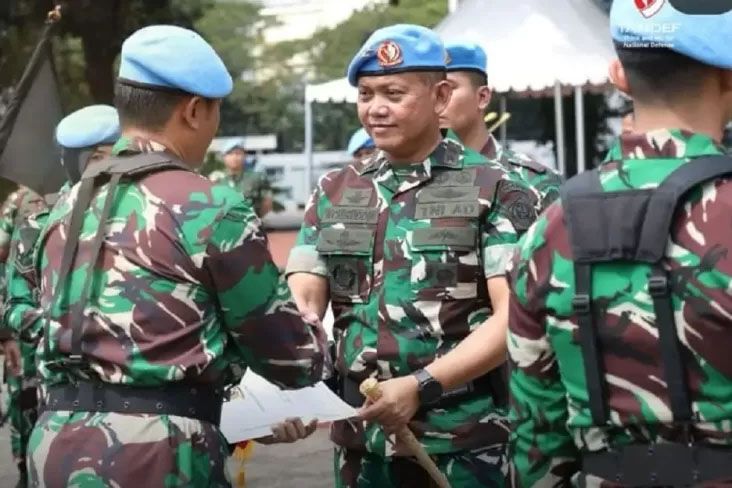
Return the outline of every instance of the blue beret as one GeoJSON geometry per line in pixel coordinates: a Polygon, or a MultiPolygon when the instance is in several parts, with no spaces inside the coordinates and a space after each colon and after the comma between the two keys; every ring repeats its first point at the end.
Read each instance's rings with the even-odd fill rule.
{"type": "Polygon", "coordinates": [[[224,146],[223,150],[223,154],[227,154],[234,150],[238,148],[244,150],[246,150],[243,138],[237,138],[230,141],[224,146]]]}
{"type": "Polygon", "coordinates": [[[65,117],[58,125],[56,129],[56,139],[60,146],[70,149],[77,149],[115,143],[120,138],[120,125],[117,110],[113,107],[105,105],[92,105],[79,110],[65,117]]]}
{"type": "Polygon", "coordinates": [[[482,47],[475,43],[462,42],[464,43],[454,43],[446,44],[447,58],[447,71],[462,71],[466,70],[477,71],[487,75],[487,57],[485,52],[482,47]]]}
{"type": "Polygon", "coordinates": [[[122,47],[119,77],[120,83],[156,89],[182,91],[190,94],[213,99],[223,98],[231,93],[233,86],[233,81],[223,62],[211,46],[197,33],[180,27],[165,25],[144,27],[131,35],[124,43],[122,47]]]}
{"type": "MultiPolygon", "coordinates": [[[[610,21],[612,36],[616,42],[626,47],[664,47],[698,61],[704,64],[725,69],[732,69],[732,7],[727,7],[727,11],[723,13],[700,15],[678,10],[686,3],[675,0],[615,0],[611,8],[610,21]]],[[[697,7],[703,10],[706,2],[696,1],[697,7]]]]}
{"type": "Polygon", "coordinates": [[[362,149],[367,149],[375,147],[374,142],[364,128],[360,128],[360,129],[354,132],[349,141],[347,150],[349,154],[353,155],[362,149]]]}
{"type": "Polygon", "coordinates": [[[446,55],[442,41],[434,31],[422,26],[407,24],[399,24],[380,29],[374,32],[364,44],[352,60],[347,71],[348,82],[353,86],[357,86],[358,77],[365,74],[376,75],[384,75],[402,72],[428,70],[445,70],[446,55]]]}

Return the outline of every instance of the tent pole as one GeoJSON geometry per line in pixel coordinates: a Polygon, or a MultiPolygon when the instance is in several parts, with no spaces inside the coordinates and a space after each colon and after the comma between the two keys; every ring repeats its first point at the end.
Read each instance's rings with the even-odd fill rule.
{"type": "MultiPolygon", "coordinates": [[[[506,147],[507,139],[507,129],[508,121],[507,121],[500,125],[500,140],[502,147],[506,147]]],[[[500,114],[502,115],[507,112],[507,99],[505,95],[500,96],[500,114]]]]}
{"type": "Polygon", "coordinates": [[[304,202],[307,203],[312,192],[313,176],[313,102],[306,97],[305,106],[305,120],[304,127],[305,133],[304,150],[306,158],[305,176],[304,187],[305,193],[304,198],[304,202]]]}
{"type": "Polygon", "coordinates": [[[564,128],[564,119],[562,103],[562,94],[560,81],[556,80],[554,88],[555,114],[556,146],[557,168],[560,173],[566,177],[565,155],[564,128]]]}
{"type": "Polygon", "coordinates": [[[576,86],[574,94],[575,96],[575,115],[577,156],[577,170],[578,174],[586,170],[585,145],[585,122],[584,107],[583,90],[581,86],[576,86]]]}

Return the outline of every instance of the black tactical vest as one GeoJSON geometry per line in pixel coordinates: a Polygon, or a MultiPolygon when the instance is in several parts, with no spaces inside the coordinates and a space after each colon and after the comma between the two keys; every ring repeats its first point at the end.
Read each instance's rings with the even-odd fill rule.
{"type": "MultiPolygon", "coordinates": [[[[602,191],[598,170],[585,172],[568,181],[561,189],[561,198],[574,259],[575,290],[573,309],[579,325],[579,338],[587,381],[590,409],[594,425],[607,426],[609,416],[604,378],[604,367],[598,335],[597,325],[604,322],[592,299],[592,268],[595,263],[632,262],[648,264],[653,270],[647,287],[652,299],[661,352],[662,366],[670,400],[674,423],[688,428],[693,420],[681,344],[677,334],[668,273],[662,264],[674,215],[684,196],[698,185],[732,173],[732,156],[708,156],[683,165],[668,176],[657,188],[611,192],[602,191]]],[[[694,444],[690,440],[685,444],[632,445],[606,451],[590,453],[583,456],[583,473],[631,486],[686,486],[709,480],[732,477],[732,450],[721,450],[694,444]]]]}

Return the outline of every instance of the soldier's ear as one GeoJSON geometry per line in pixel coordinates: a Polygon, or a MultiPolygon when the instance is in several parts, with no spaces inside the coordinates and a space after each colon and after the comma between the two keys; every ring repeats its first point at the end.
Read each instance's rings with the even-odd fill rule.
{"type": "Polygon", "coordinates": [[[198,130],[201,126],[203,120],[207,113],[206,100],[198,96],[191,96],[193,97],[187,98],[182,103],[182,108],[181,117],[186,126],[193,130],[198,130]]]}
{"type": "Polygon", "coordinates": [[[611,81],[616,88],[627,95],[631,95],[630,85],[629,85],[625,70],[619,60],[617,58],[610,62],[609,71],[609,77],[611,81]]]}
{"type": "Polygon", "coordinates": [[[439,81],[441,82],[436,83],[434,87],[436,96],[435,111],[436,114],[440,114],[444,112],[448,106],[452,95],[452,86],[445,80],[439,81]]]}
{"type": "Polygon", "coordinates": [[[492,92],[489,86],[481,86],[478,90],[478,106],[481,113],[484,113],[491,101],[492,97],[492,92]]]}

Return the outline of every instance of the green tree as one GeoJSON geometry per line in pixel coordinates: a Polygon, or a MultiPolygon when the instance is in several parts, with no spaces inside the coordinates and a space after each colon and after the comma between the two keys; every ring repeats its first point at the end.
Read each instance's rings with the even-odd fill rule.
{"type": "Polygon", "coordinates": [[[315,81],[323,81],[344,76],[349,61],[369,36],[376,30],[387,25],[398,23],[410,23],[433,27],[447,15],[447,2],[443,0],[400,0],[397,6],[382,4],[370,5],[354,13],[345,21],[334,28],[320,30],[313,37],[309,43],[308,49],[311,55],[311,60],[315,70],[315,81]]]}
{"type": "MultiPolygon", "coordinates": [[[[347,65],[366,39],[376,30],[387,25],[398,23],[412,23],[433,27],[447,15],[447,2],[443,0],[400,0],[396,6],[385,4],[370,5],[353,13],[348,19],[334,27],[317,31],[311,39],[304,41],[292,41],[280,44],[272,48],[274,58],[282,60],[300,53],[306,53],[313,68],[311,82],[321,82],[344,76],[347,65]]],[[[334,104],[315,105],[313,118],[314,128],[314,150],[335,150],[344,148],[351,133],[360,127],[353,104],[334,104]]],[[[301,150],[303,116],[301,105],[295,110],[294,105],[291,119],[294,139],[298,142],[290,147],[296,150],[301,150]]]]}
{"type": "MultiPolygon", "coordinates": [[[[213,0],[62,0],[63,18],[58,27],[58,34],[54,44],[56,70],[59,77],[62,99],[67,112],[92,103],[111,103],[113,99],[115,65],[123,40],[133,31],[143,26],[158,23],[169,23],[190,27],[213,4],[213,0]]],[[[19,78],[39,37],[47,12],[55,6],[56,0],[0,0],[0,118],[11,89],[19,78]]],[[[0,200],[15,186],[5,182],[0,182],[0,200]]]]}

